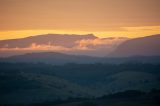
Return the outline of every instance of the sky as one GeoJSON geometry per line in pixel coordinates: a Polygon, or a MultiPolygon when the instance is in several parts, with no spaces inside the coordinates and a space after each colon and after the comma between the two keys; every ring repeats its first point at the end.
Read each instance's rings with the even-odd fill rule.
{"type": "Polygon", "coordinates": [[[0,0],[0,40],[7,39],[23,38],[24,37],[42,34],[53,33],[64,34],[85,34],[92,33],[99,37],[127,37],[132,38],[151,35],[154,34],[160,34],[160,0],[0,0]]]}

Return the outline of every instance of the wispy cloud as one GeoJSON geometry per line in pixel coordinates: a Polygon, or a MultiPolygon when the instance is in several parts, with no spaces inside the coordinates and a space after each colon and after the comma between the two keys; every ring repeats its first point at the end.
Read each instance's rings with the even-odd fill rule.
{"type": "Polygon", "coordinates": [[[0,49],[1,51],[10,50],[52,50],[50,49],[54,50],[52,49],[57,50],[65,50],[66,48],[59,46],[55,46],[48,44],[43,44],[39,45],[35,43],[32,43],[30,46],[22,48],[18,47],[13,48],[9,48],[5,47],[0,49]]]}
{"type": "Polygon", "coordinates": [[[22,48],[18,47],[10,48],[6,47],[0,48],[0,51],[21,51],[25,50],[26,52],[26,50],[31,51],[35,51],[39,50],[46,51],[65,51],[80,50],[89,50],[89,48],[81,47],[77,46],[70,48],[65,47],[61,46],[59,46],[48,44],[40,44],[32,43],[30,46],[22,48]]]}
{"type": "Polygon", "coordinates": [[[104,46],[108,47],[112,47],[111,48],[118,45],[127,39],[128,38],[99,38],[95,39],[85,39],[74,42],[80,47],[92,47],[103,46],[104,48],[104,46]]]}

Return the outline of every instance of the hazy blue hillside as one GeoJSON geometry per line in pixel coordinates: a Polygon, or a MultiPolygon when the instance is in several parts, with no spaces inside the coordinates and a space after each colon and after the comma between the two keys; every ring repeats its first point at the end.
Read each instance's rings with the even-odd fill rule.
{"type": "Polygon", "coordinates": [[[20,62],[29,63],[44,63],[56,65],[61,65],[71,63],[87,64],[98,63],[112,63],[117,64],[130,62],[131,63],[149,63],[156,64],[160,63],[160,56],[141,56],[123,57],[116,58],[112,57],[96,57],[81,55],[71,55],[62,53],[54,52],[40,52],[38,53],[29,53],[21,55],[12,56],[4,58],[0,58],[0,61],[3,62],[11,62],[18,63],[16,62],[22,63],[20,62]]]}
{"type": "Polygon", "coordinates": [[[94,57],[79,55],[70,55],[61,53],[53,52],[41,52],[39,53],[29,53],[22,55],[13,56],[6,58],[1,58],[0,61],[15,62],[15,63],[18,62],[33,63],[40,63],[38,62],[42,63],[55,64],[59,64],[63,65],[61,64],[74,63],[93,63],[102,61],[102,62],[104,61],[103,58],[94,57]]]}

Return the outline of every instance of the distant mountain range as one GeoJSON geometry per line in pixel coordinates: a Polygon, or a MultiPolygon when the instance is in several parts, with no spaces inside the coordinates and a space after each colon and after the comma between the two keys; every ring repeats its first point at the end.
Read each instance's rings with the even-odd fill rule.
{"type": "Polygon", "coordinates": [[[57,34],[48,34],[44,35],[32,36],[25,38],[6,40],[1,40],[0,43],[0,57],[4,57],[8,56],[17,55],[28,53],[39,52],[57,52],[74,55],[83,55],[103,57],[107,56],[108,57],[120,57],[141,56],[159,56],[160,54],[160,34],[143,37],[131,39],[121,37],[117,38],[99,38],[93,35],[94,34],[82,35],[77,35],[57,34]]]}
{"type": "Polygon", "coordinates": [[[71,34],[73,35],[61,34],[45,34],[43,35],[32,36],[25,38],[14,39],[6,40],[1,40],[0,43],[0,56],[2,57],[16,55],[33,52],[42,52],[46,51],[57,52],[72,54],[80,55],[99,56],[105,56],[116,48],[119,44],[128,39],[129,38],[118,37],[120,38],[115,38],[111,37],[107,38],[99,38],[95,36],[92,34],[83,35],[79,35],[71,34]]]}
{"type": "Polygon", "coordinates": [[[79,40],[96,39],[97,37],[92,34],[84,35],[78,35],[72,34],[74,35],[60,34],[46,34],[44,35],[30,36],[30,37],[15,39],[5,40],[1,40],[0,43],[0,48],[26,48],[30,46],[32,45],[30,44],[43,45],[49,45],[47,44],[58,46],[56,45],[70,48],[74,46],[75,46],[75,42],[79,40]]]}

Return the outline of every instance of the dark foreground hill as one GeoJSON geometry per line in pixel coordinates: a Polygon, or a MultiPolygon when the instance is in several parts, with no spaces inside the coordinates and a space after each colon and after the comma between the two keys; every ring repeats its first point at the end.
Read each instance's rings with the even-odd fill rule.
{"type": "MultiPolygon", "coordinates": [[[[25,63],[0,63],[0,104],[16,105],[21,104],[35,104],[52,103],[56,103],[53,101],[62,100],[66,100],[70,98],[74,99],[77,98],[84,98],[91,99],[99,97],[113,93],[119,92],[127,90],[139,90],[147,92],[154,88],[159,89],[160,87],[160,74],[159,69],[160,71],[160,65],[152,64],[128,63],[116,65],[117,64],[99,64],[101,63],[93,64],[68,64],[59,66],[43,64],[41,63],[37,64],[25,63]]],[[[118,100],[121,102],[121,99],[118,100]]],[[[110,100],[113,101],[115,100],[110,100]]],[[[73,105],[68,105],[71,106],[73,105]]],[[[84,106],[86,105],[81,105],[84,106]]]]}
{"type": "Polygon", "coordinates": [[[45,105],[46,106],[159,106],[160,104],[159,100],[160,98],[160,90],[152,90],[149,92],[144,92],[136,90],[126,90],[128,91],[120,92],[116,93],[102,96],[102,97],[92,99],[80,98],[74,98],[76,99],[71,98],[67,100],[63,101],[62,100],[58,100],[53,102],[47,102],[40,104],[36,104],[41,106],[45,105]]]}

